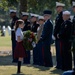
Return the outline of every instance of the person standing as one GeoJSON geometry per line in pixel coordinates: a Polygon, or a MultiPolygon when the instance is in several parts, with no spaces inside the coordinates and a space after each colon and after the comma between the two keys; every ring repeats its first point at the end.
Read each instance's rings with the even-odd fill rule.
{"type": "Polygon", "coordinates": [[[42,46],[41,48],[42,44],[43,43],[39,43],[40,38],[43,30],[44,18],[43,16],[39,16],[38,18],[38,22],[39,26],[37,30],[37,43],[35,49],[34,47],[34,52],[33,56],[35,57],[33,62],[37,65],[42,66],[44,65],[43,62],[42,49],[41,50],[42,46]]]}
{"type": "Polygon", "coordinates": [[[13,61],[11,62],[17,62],[17,59],[14,59],[14,49],[16,45],[15,34],[14,30],[15,22],[19,19],[16,14],[16,10],[10,10],[10,17],[12,18],[11,27],[11,35],[12,47],[12,55],[13,61]]]}
{"type": "Polygon", "coordinates": [[[21,17],[23,21],[24,19],[24,25],[25,23],[23,30],[24,31],[31,30],[31,28],[30,23],[28,19],[29,15],[30,14],[26,12],[22,12],[22,17],[21,17]]]}
{"type": "Polygon", "coordinates": [[[51,45],[52,39],[53,25],[51,19],[51,17],[52,11],[48,10],[46,10],[42,13],[44,13],[44,17],[45,21],[43,29],[40,40],[38,41],[41,42],[42,42],[42,51],[44,62],[44,66],[49,67],[53,67],[52,57],[51,52],[51,45]]]}
{"type": "Polygon", "coordinates": [[[39,16],[38,19],[39,26],[37,30],[37,43],[39,41],[43,30],[43,25],[44,27],[43,23],[44,25],[44,17],[43,16],[39,16]]]}
{"type": "Polygon", "coordinates": [[[31,12],[30,16],[31,14],[31,20],[30,18],[31,26],[31,31],[35,33],[37,33],[37,29],[39,26],[39,24],[37,22],[38,15],[36,14],[32,14],[31,12]]]}
{"type": "Polygon", "coordinates": [[[60,29],[61,25],[63,22],[62,14],[63,10],[63,8],[65,5],[65,4],[57,2],[56,3],[56,9],[58,14],[56,18],[55,23],[54,33],[55,41],[56,53],[56,59],[57,63],[56,67],[57,69],[61,69],[62,67],[61,57],[61,53],[59,52],[61,52],[60,47],[60,41],[58,37],[58,36],[60,29]]]}
{"type": "MultiPolygon", "coordinates": [[[[21,17],[24,22],[24,26],[23,30],[22,28],[23,32],[26,31],[31,30],[30,22],[28,20],[29,13],[25,12],[22,12],[22,17],[21,17]]],[[[27,50],[26,52],[28,56],[25,58],[24,59],[24,64],[30,64],[30,50],[27,50]]]]}
{"type": "Polygon", "coordinates": [[[67,71],[68,70],[72,70],[72,60],[71,47],[71,43],[70,39],[71,41],[72,31],[72,22],[70,20],[70,14],[72,14],[68,11],[64,11],[63,14],[63,19],[64,21],[61,25],[60,31],[58,35],[59,38],[61,43],[61,47],[62,51],[61,49],[62,61],[62,70],[67,71]]]}
{"type": "MultiPolygon", "coordinates": [[[[73,35],[72,33],[73,39],[73,51],[74,63],[74,69],[75,67],[75,16],[74,14],[73,21],[73,35]]],[[[75,2],[73,2],[73,11],[75,14],[75,2]]]]}
{"type": "MultiPolygon", "coordinates": [[[[30,16],[31,14],[31,20],[30,18],[31,26],[31,30],[35,35],[37,32],[37,28],[38,30],[39,24],[37,22],[38,15],[36,14],[32,14],[31,12],[30,16]]],[[[33,63],[34,65],[38,65],[37,58],[37,50],[35,46],[33,49],[33,63]]]]}
{"type": "Polygon", "coordinates": [[[23,45],[23,34],[22,29],[24,26],[24,21],[20,19],[18,20],[17,21],[15,25],[15,30],[16,40],[16,42],[17,40],[15,49],[14,54],[14,58],[17,59],[18,59],[17,68],[17,73],[21,73],[21,69],[20,71],[21,67],[21,62],[22,62],[24,57],[26,57],[26,52],[23,45]]]}

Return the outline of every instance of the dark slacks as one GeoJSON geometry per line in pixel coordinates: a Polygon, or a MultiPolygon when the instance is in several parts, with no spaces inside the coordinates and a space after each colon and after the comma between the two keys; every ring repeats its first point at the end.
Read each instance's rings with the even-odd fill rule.
{"type": "Polygon", "coordinates": [[[48,67],[53,67],[52,54],[51,53],[49,40],[45,41],[43,43],[44,54],[44,58],[45,66],[48,67]]]}
{"type": "Polygon", "coordinates": [[[12,40],[12,62],[17,62],[18,60],[19,59],[15,59],[14,56],[14,52],[16,45],[16,40],[14,40],[16,39],[12,40]]]}
{"type": "Polygon", "coordinates": [[[56,39],[55,42],[56,52],[56,56],[57,66],[56,67],[61,69],[62,65],[61,56],[61,49],[60,44],[60,40],[56,39]]]}
{"type": "Polygon", "coordinates": [[[71,47],[71,42],[69,41],[61,41],[62,45],[62,70],[66,70],[65,71],[73,69],[72,68],[72,60],[71,47]]]}
{"type": "Polygon", "coordinates": [[[27,57],[24,58],[23,63],[26,64],[30,64],[30,50],[28,51],[26,51],[27,57]]]}

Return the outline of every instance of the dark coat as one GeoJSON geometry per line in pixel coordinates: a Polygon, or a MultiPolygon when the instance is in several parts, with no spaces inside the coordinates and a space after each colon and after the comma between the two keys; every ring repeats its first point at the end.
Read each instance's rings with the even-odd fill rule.
{"type": "MultiPolygon", "coordinates": [[[[14,16],[11,23],[11,30],[14,29],[15,23],[19,18],[16,16],[14,16]]],[[[11,39],[14,40],[15,40],[15,32],[13,31],[11,31],[11,39]]]]}
{"type": "Polygon", "coordinates": [[[35,33],[37,32],[37,28],[39,27],[39,23],[38,25],[35,21],[31,26],[31,31],[35,33]]]}
{"type": "Polygon", "coordinates": [[[68,19],[67,21],[63,22],[60,29],[59,36],[60,39],[66,41],[66,40],[70,40],[72,35],[72,21],[71,23],[68,19]]]}
{"type": "Polygon", "coordinates": [[[61,27],[61,24],[64,22],[62,16],[62,12],[60,12],[56,18],[55,22],[54,35],[57,40],[57,33],[58,35],[61,27]]]}
{"type": "Polygon", "coordinates": [[[75,35],[75,15],[73,18],[73,35],[75,35]]]}
{"type": "Polygon", "coordinates": [[[24,25],[23,31],[31,30],[30,22],[27,20],[25,22],[24,20],[25,27],[24,25]]]}
{"type": "Polygon", "coordinates": [[[44,58],[45,66],[52,67],[53,65],[52,58],[51,54],[50,47],[52,41],[52,37],[53,27],[53,23],[52,25],[51,20],[47,20],[44,25],[41,37],[41,39],[40,39],[43,43],[42,48],[43,46],[43,50],[44,58]]]}

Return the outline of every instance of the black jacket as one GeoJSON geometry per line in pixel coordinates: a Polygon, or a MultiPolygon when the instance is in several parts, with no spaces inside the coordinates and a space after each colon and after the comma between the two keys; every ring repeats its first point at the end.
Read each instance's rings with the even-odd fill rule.
{"type": "Polygon", "coordinates": [[[16,32],[12,31],[13,28],[14,30],[15,23],[19,18],[16,16],[14,16],[11,23],[11,36],[11,40],[15,40],[15,33],[16,32]]]}
{"type": "Polygon", "coordinates": [[[58,17],[57,15],[55,22],[54,35],[56,39],[57,37],[57,33],[58,35],[61,27],[61,24],[64,22],[62,17],[62,13],[61,11],[59,15],[58,13],[58,17]]]}
{"type": "Polygon", "coordinates": [[[31,26],[31,31],[35,33],[37,32],[37,28],[39,27],[39,23],[38,25],[35,21],[31,26]]]}
{"type": "Polygon", "coordinates": [[[25,22],[24,20],[25,27],[24,25],[23,31],[31,30],[30,22],[27,20],[25,22]]]}
{"type": "Polygon", "coordinates": [[[66,41],[71,39],[72,33],[72,22],[69,20],[65,21],[64,21],[61,26],[59,34],[59,38],[62,40],[66,41]]]}

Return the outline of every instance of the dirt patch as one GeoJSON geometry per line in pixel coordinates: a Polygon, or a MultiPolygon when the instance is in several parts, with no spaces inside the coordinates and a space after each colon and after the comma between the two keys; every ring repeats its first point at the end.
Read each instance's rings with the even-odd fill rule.
{"type": "Polygon", "coordinates": [[[12,50],[11,47],[0,47],[0,51],[11,51],[12,50]]]}

